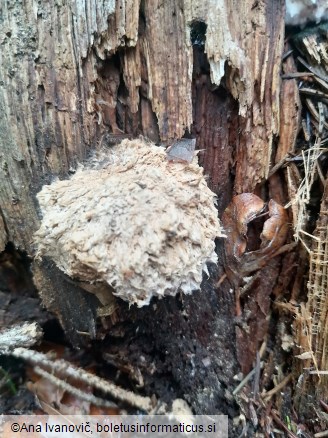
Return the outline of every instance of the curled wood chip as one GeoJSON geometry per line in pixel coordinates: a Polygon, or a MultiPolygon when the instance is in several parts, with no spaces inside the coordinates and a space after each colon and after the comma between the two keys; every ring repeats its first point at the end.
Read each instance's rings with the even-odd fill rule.
{"type": "Polygon", "coordinates": [[[249,223],[262,213],[265,206],[265,203],[257,196],[251,193],[244,193],[234,197],[229,205],[226,209],[223,215],[222,220],[223,225],[228,237],[225,243],[228,254],[232,255],[238,259],[245,253],[247,244],[246,236],[249,223]]]}
{"type": "Polygon", "coordinates": [[[261,235],[262,244],[261,246],[262,248],[269,244],[271,248],[277,248],[281,246],[285,243],[287,237],[288,229],[288,215],[286,209],[276,202],[271,199],[268,205],[269,215],[269,219],[265,221],[261,235]]]}
{"type": "Polygon", "coordinates": [[[240,195],[235,196],[225,211],[222,218],[223,226],[227,234],[227,238],[225,241],[225,248],[228,265],[232,265],[239,264],[238,269],[239,274],[244,275],[261,267],[266,257],[271,257],[282,247],[286,240],[289,227],[288,222],[288,216],[286,210],[274,200],[270,200],[267,206],[258,196],[250,193],[245,193],[240,195]],[[264,221],[263,229],[260,235],[261,240],[261,244],[260,248],[254,251],[247,252],[247,234],[250,222],[263,215],[268,215],[268,219],[264,221]]]}

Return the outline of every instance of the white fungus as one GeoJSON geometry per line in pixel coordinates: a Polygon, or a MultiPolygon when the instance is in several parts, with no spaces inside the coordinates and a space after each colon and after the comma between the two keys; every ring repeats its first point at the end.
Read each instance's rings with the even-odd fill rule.
{"type": "Polygon", "coordinates": [[[113,287],[115,295],[132,304],[136,303],[140,307],[148,304],[153,296],[175,295],[180,290],[186,294],[198,289],[202,280],[202,271],[207,271],[206,262],[217,262],[214,239],[223,235],[214,204],[215,195],[208,187],[203,175],[203,169],[197,164],[197,156],[190,164],[168,161],[164,149],[140,140],[126,141],[98,154],[80,169],[68,180],[60,181],[44,186],[37,196],[43,216],[41,226],[35,236],[39,256],[49,256],[59,268],[72,278],[92,283],[102,281],[113,287]]]}

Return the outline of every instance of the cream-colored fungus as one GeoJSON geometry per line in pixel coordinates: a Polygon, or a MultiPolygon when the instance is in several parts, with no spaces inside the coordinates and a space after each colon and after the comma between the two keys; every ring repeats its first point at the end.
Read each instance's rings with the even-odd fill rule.
{"type": "Polygon", "coordinates": [[[175,295],[179,289],[186,294],[199,288],[202,278],[202,271],[207,270],[206,262],[217,262],[214,239],[223,234],[214,204],[215,196],[207,186],[202,169],[197,162],[196,156],[191,164],[168,161],[164,149],[140,140],[125,140],[120,144],[99,153],[83,166],[69,179],[44,186],[37,196],[43,216],[41,226],[35,236],[39,256],[49,256],[62,271],[73,278],[89,282],[106,282],[114,288],[114,294],[126,301],[142,306],[148,304],[153,296],[175,295]]]}

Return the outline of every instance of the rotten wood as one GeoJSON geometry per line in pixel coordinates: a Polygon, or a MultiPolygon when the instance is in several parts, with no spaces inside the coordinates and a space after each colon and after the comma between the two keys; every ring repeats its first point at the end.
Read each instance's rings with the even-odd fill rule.
{"type": "MultiPolygon", "coordinates": [[[[296,102],[295,80],[284,81],[282,92],[280,75],[284,35],[284,2],[245,0],[237,10],[235,1],[229,0],[147,2],[120,0],[101,3],[88,0],[41,4],[33,0],[23,3],[7,0],[1,4],[3,23],[0,33],[1,49],[0,56],[0,250],[9,242],[33,256],[33,234],[38,229],[40,218],[35,196],[42,186],[57,177],[66,178],[95,148],[108,147],[121,136],[144,136],[158,143],[168,143],[189,133],[196,138],[199,155],[211,188],[218,197],[218,210],[220,217],[235,193],[259,192],[263,200],[275,199],[282,204],[278,197],[265,194],[265,185],[271,166],[289,153],[287,137],[292,141],[296,129],[297,111],[290,102],[296,102]],[[294,108],[292,126],[283,127],[294,108]],[[277,136],[281,136],[275,150],[272,143],[277,136]]],[[[226,388],[231,388],[234,376],[239,370],[235,349],[240,360],[245,351],[244,371],[251,367],[259,342],[266,336],[271,297],[280,271],[280,258],[249,259],[243,274],[262,270],[263,274],[254,279],[251,293],[244,289],[240,308],[249,316],[236,321],[236,303],[230,291],[232,285],[238,292],[241,285],[224,276],[224,244],[218,241],[219,265],[210,269],[210,277],[203,282],[202,291],[185,298],[178,297],[152,303],[147,309],[129,309],[120,302],[114,316],[97,318],[98,300],[63,276],[50,260],[33,261],[34,280],[46,307],[56,314],[73,345],[89,344],[95,338],[107,340],[102,354],[115,354],[115,348],[122,348],[133,366],[144,370],[145,392],[169,398],[173,392],[183,395],[196,413],[214,413],[222,410],[236,416],[235,402],[226,399],[226,388]],[[243,330],[248,324],[257,343],[249,343],[243,330]]],[[[276,193],[285,180],[278,174],[276,193]]]]}
{"type": "Polygon", "coordinates": [[[300,94],[304,107],[302,124],[305,143],[300,135],[298,141],[300,150],[294,162],[288,163],[287,172],[288,188],[292,209],[295,235],[303,245],[294,283],[291,292],[290,308],[295,314],[293,327],[296,347],[293,370],[298,379],[294,401],[300,415],[310,419],[314,412],[320,411],[319,398],[327,396],[327,377],[325,373],[327,366],[326,346],[328,333],[327,316],[327,270],[326,266],[327,252],[327,176],[326,162],[326,144],[328,125],[326,119],[328,82],[327,73],[328,64],[326,55],[328,46],[327,31],[327,23],[321,23],[292,35],[291,40],[300,53],[297,59],[300,69],[306,69],[312,73],[312,77],[304,79],[300,84],[300,94]],[[309,276],[304,277],[309,262],[309,276]],[[317,213],[311,212],[314,205],[317,213]],[[302,289],[306,290],[306,295],[302,295],[302,289]],[[307,282],[306,286],[302,288],[303,282],[307,282]],[[317,154],[313,153],[317,149],[317,154]]]}
{"type": "Polygon", "coordinates": [[[288,216],[286,210],[276,202],[271,199],[267,206],[257,195],[245,193],[235,196],[223,214],[222,222],[227,235],[225,242],[225,268],[227,276],[234,287],[236,304],[236,345],[238,361],[244,374],[250,371],[258,350],[268,331],[270,316],[271,295],[275,289],[280,273],[280,263],[279,256],[283,250],[288,251],[294,247],[285,244],[288,232],[288,216]],[[262,232],[259,236],[259,224],[251,227],[261,217],[265,217],[262,232]],[[257,249],[259,237],[262,243],[257,249]]]}
{"type": "MultiPolygon", "coordinates": [[[[57,176],[64,178],[85,158],[91,149],[103,144],[102,139],[108,133],[133,135],[144,134],[162,141],[183,137],[185,131],[195,131],[198,147],[205,150],[200,159],[208,173],[210,185],[219,196],[219,213],[227,206],[233,191],[253,190],[268,172],[271,140],[279,126],[278,108],[280,83],[279,74],[283,35],[283,8],[279,1],[274,7],[269,2],[264,8],[247,1],[237,15],[233,3],[228,0],[219,6],[210,0],[198,5],[187,0],[183,7],[172,2],[144,5],[137,1],[93,6],[87,1],[81,3],[71,0],[67,6],[37,5],[32,1],[25,4],[20,20],[16,18],[21,6],[17,3],[3,4],[4,24],[2,34],[1,64],[3,73],[1,120],[1,186],[0,201],[4,225],[0,227],[3,245],[8,241],[33,255],[33,234],[40,224],[35,193],[57,176]],[[208,65],[192,68],[198,56],[193,48],[192,34],[196,23],[204,23],[202,55],[208,65]],[[239,107],[226,89],[239,101],[239,107]],[[257,155],[268,159],[256,160],[257,155]]],[[[38,273],[35,280],[45,301],[52,304],[56,301],[54,289],[38,273]]]]}
{"type": "MultiPolygon", "coordinates": [[[[297,79],[291,80],[283,80],[281,88],[280,103],[280,123],[279,140],[275,157],[275,164],[279,163],[285,159],[288,155],[290,153],[294,152],[297,135],[300,127],[301,107],[297,79]]],[[[293,57],[289,56],[283,63],[282,69],[285,75],[292,74],[296,71],[295,63],[293,57]]],[[[288,51],[288,46],[284,48],[288,51]]]]}
{"type": "MultiPolygon", "coordinates": [[[[277,1],[265,6],[265,20],[260,19],[261,9],[261,3],[255,3],[256,7],[250,10],[243,10],[244,16],[250,17],[255,29],[248,32],[245,26],[251,25],[248,21],[235,24],[235,29],[240,32],[244,49],[248,56],[249,78],[244,84],[245,90],[250,90],[253,103],[245,108],[245,118],[241,124],[241,132],[240,141],[236,153],[236,170],[235,191],[239,193],[253,191],[256,185],[264,181],[268,176],[272,159],[274,137],[279,133],[280,125],[280,88],[281,84],[280,69],[284,40],[284,15],[285,7],[284,2],[277,1]]],[[[237,83],[234,70],[229,77],[237,83]]],[[[246,2],[247,6],[251,6],[251,2],[246,2]]],[[[231,17],[235,18],[232,11],[231,17]]]]}
{"type": "MultiPolygon", "coordinates": [[[[55,175],[65,176],[70,169],[83,159],[109,126],[114,133],[124,127],[124,131],[136,135],[150,130],[149,126],[140,126],[134,115],[143,107],[142,116],[149,105],[157,120],[160,139],[164,140],[182,137],[192,124],[192,97],[191,93],[193,56],[190,34],[193,21],[202,21],[207,25],[205,49],[209,63],[212,83],[219,85],[227,67],[226,83],[235,99],[239,99],[241,133],[236,155],[237,169],[236,192],[251,191],[268,172],[272,139],[279,129],[279,67],[282,54],[283,26],[283,2],[261,8],[247,1],[237,15],[232,1],[226,1],[220,7],[209,0],[198,6],[187,0],[183,8],[171,2],[148,5],[141,11],[139,1],[93,6],[87,1],[81,3],[73,0],[67,6],[37,5],[32,1],[24,5],[24,14],[17,20],[18,3],[3,3],[4,25],[2,29],[2,43],[1,60],[3,85],[1,89],[1,187],[0,201],[5,228],[0,226],[2,239],[12,241],[15,245],[32,252],[31,238],[39,223],[34,194],[55,175]],[[139,105],[139,89],[147,104],[139,105]],[[118,74],[117,68],[123,73],[124,85],[118,74]],[[250,33],[253,22],[256,29],[250,33]],[[257,155],[267,159],[256,160],[257,155]]],[[[224,183],[213,182],[216,188],[223,187],[224,183]]]]}

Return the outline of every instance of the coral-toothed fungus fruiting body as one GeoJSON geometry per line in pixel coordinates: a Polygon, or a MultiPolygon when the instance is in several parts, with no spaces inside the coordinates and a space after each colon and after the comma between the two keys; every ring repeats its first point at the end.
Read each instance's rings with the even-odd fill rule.
{"type": "Polygon", "coordinates": [[[69,179],[44,186],[37,196],[43,216],[41,226],[35,236],[38,256],[49,256],[62,271],[73,278],[89,282],[103,281],[114,287],[115,295],[130,303],[136,303],[139,307],[148,304],[153,296],[175,295],[179,289],[187,294],[199,288],[202,278],[202,271],[206,269],[206,262],[217,262],[214,239],[223,234],[214,204],[214,195],[207,186],[202,169],[197,162],[196,156],[191,164],[168,162],[164,149],[140,140],[124,140],[122,143],[99,153],[83,166],[69,179]]]}

